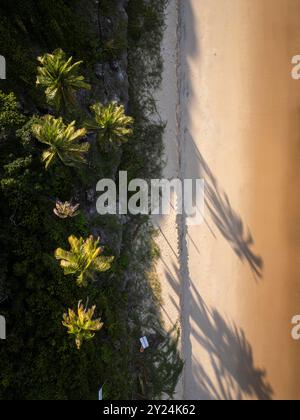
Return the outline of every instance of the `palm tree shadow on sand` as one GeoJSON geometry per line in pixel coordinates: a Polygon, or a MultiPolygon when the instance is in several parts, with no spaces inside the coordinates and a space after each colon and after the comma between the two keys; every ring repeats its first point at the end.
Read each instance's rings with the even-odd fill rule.
{"type": "Polygon", "coordinates": [[[252,348],[245,335],[244,331],[236,326],[233,322],[226,321],[216,309],[209,309],[205,304],[200,295],[194,286],[192,286],[194,299],[191,303],[191,317],[197,322],[197,326],[191,333],[207,352],[215,381],[212,381],[209,376],[205,373],[205,369],[199,364],[194,367],[195,371],[194,380],[201,389],[200,394],[214,400],[241,400],[245,399],[272,400],[273,392],[271,385],[266,380],[266,372],[255,366],[254,358],[252,348]]]}
{"type": "MultiPolygon", "coordinates": [[[[233,322],[225,319],[216,308],[209,308],[189,278],[189,286],[186,290],[184,300],[184,309],[182,319],[184,327],[182,332],[183,336],[185,367],[185,387],[185,394],[197,400],[263,400],[273,400],[273,390],[267,379],[266,371],[256,366],[252,348],[243,330],[233,322]],[[197,362],[193,356],[192,339],[196,341],[206,356],[206,362],[197,362]]],[[[166,275],[170,284],[176,293],[180,293],[180,285],[167,270],[166,275]]],[[[173,269],[180,275],[174,264],[173,269]]]]}
{"type": "Polygon", "coordinates": [[[253,273],[256,280],[262,278],[263,272],[263,262],[262,258],[253,252],[254,240],[249,228],[247,232],[241,218],[234,210],[231,205],[228,195],[220,188],[216,179],[199,150],[193,139],[191,139],[201,165],[202,175],[205,181],[205,204],[215,225],[223,236],[229,243],[236,254],[242,262],[247,262],[249,265],[253,273]]]}

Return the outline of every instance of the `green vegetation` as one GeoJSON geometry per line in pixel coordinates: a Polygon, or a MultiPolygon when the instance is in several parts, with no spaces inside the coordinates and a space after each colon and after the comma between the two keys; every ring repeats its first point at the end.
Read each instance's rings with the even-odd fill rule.
{"type": "Polygon", "coordinates": [[[25,117],[21,115],[18,109],[17,101],[16,100],[16,96],[12,93],[6,95],[2,92],[0,92],[0,108],[1,110],[0,119],[1,135],[3,136],[9,129],[13,129],[21,126],[25,123],[25,117]]]}
{"type": "Polygon", "coordinates": [[[63,324],[68,330],[68,334],[75,336],[75,342],[79,351],[84,340],[90,340],[95,337],[95,332],[100,330],[103,325],[100,319],[92,320],[95,312],[96,306],[94,306],[90,309],[85,309],[80,301],[78,305],[77,313],[71,309],[69,309],[67,314],[64,314],[63,319],[63,324]]]}
{"type": "Polygon", "coordinates": [[[116,216],[100,216],[95,214],[95,185],[101,177],[116,177],[118,170],[127,170],[130,177],[158,177],[161,169],[163,123],[154,122],[149,115],[156,110],[148,88],[158,86],[160,69],[160,45],[163,23],[164,0],[128,0],[129,24],[121,18],[115,2],[104,0],[97,5],[93,0],[27,0],[5,1],[0,4],[0,51],[8,61],[8,80],[1,82],[0,103],[0,248],[0,310],[7,320],[7,340],[1,343],[0,399],[96,400],[99,387],[105,382],[105,395],[110,399],[156,399],[165,393],[172,397],[182,366],[177,350],[178,328],[167,334],[161,321],[159,283],[154,271],[158,253],[153,239],[154,233],[147,217],[135,216],[122,219],[116,216]],[[94,110],[99,119],[96,134],[110,133],[99,149],[94,133],[76,129],[74,118],[82,128],[91,117],[90,104],[105,103],[110,86],[95,76],[94,65],[119,56],[124,50],[117,33],[120,27],[128,33],[129,63],[130,95],[129,118],[121,107],[106,120],[115,122],[105,124],[104,109],[94,110]],[[107,39],[115,39],[113,53],[100,54],[107,40],[99,37],[100,30],[92,18],[99,12],[99,16],[109,16],[115,24],[107,39]],[[150,348],[143,356],[139,352],[139,337],[145,334],[149,337],[150,348]],[[55,71],[43,74],[38,68],[37,56],[44,57],[43,72],[57,60],[55,71]],[[81,302],[89,301],[98,308],[97,319],[93,319],[95,309],[84,309],[81,302]],[[50,88],[47,95],[35,87],[37,71],[44,91],[50,88]],[[68,69],[63,84],[56,79],[59,73],[68,69]],[[92,90],[77,91],[79,87],[86,88],[85,79],[92,86],[92,90]],[[69,309],[79,302],[78,311],[69,309]],[[101,247],[96,237],[102,237],[101,247]],[[78,72],[81,59],[84,63],[78,72]],[[70,334],[68,339],[64,325],[70,334]]]}
{"type": "Polygon", "coordinates": [[[46,88],[45,92],[48,103],[55,106],[57,110],[62,109],[67,109],[68,106],[74,106],[76,102],[75,95],[76,91],[82,89],[89,89],[92,87],[84,81],[84,76],[78,74],[78,69],[82,62],[82,61],[73,63],[73,57],[68,58],[62,49],[58,49],[52,54],[46,54],[37,58],[41,65],[38,69],[37,84],[45,88],[46,88]]]}
{"type": "Polygon", "coordinates": [[[51,146],[47,150],[43,152],[42,159],[47,170],[56,160],[59,160],[67,166],[72,166],[86,162],[84,155],[90,150],[90,143],[80,143],[79,141],[86,136],[86,129],[75,130],[75,121],[67,125],[64,124],[62,118],[56,119],[52,115],[47,115],[41,119],[39,123],[32,126],[32,131],[35,138],[44,144],[51,146]]]}
{"type": "Polygon", "coordinates": [[[89,128],[96,131],[99,144],[107,147],[107,145],[120,146],[129,139],[127,138],[132,135],[133,118],[125,115],[125,111],[124,106],[120,106],[116,103],[111,103],[106,106],[98,103],[91,107],[91,109],[95,115],[95,123],[90,124],[89,128]]]}
{"type": "Polygon", "coordinates": [[[27,106],[38,103],[42,106],[43,98],[33,87],[36,80],[36,56],[61,48],[69,56],[73,56],[75,60],[83,60],[87,63],[92,64],[96,62],[99,56],[97,49],[98,39],[91,31],[84,18],[84,13],[92,4],[93,0],[82,1],[78,0],[71,1],[67,0],[27,0],[13,0],[2,0],[0,6],[1,21],[0,26],[0,52],[6,58],[8,67],[7,69],[8,77],[6,82],[2,83],[7,91],[14,91],[19,95],[26,95],[27,106]]]}
{"type": "Polygon", "coordinates": [[[100,240],[95,240],[92,236],[85,240],[82,238],[78,239],[71,235],[68,240],[71,248],[70,252],[64,250],[60,248],[56,249],[55,255],[56,259],[60,261],[60,265],[64,270],[65,275],[77,275],[77,285],[86,287],[88,283],[88,280],[96,280],[95,276],[95,272],[104,272],[110,270],[114,257],[109,257],[101,256],[104,248],[98,247],[100,240]]]}

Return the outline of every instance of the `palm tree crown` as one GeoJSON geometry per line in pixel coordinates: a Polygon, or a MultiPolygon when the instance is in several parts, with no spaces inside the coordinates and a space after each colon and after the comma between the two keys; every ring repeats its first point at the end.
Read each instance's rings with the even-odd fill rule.
{"type": "Polygon", "coordinates": [[[109,270],[114,259],[114,257],[106,257],[101,255],[103,252],[103,248],[99,247],[100,239],[95,240],[91,235],[86,241],[82,238],[79,239],[74,236],[70,236],[68,240],[71,247],[71,251],[66,251],[60,248],[56,250],[55,255],[56,259],[60,260],[60,264],[63,269],[65,275],[77,275],[77,284],[81,287],[86,287],[89,279],[94,280],[96,272],[104,272],[109,270]]]}
{"type": "Polygon", "coordinates": [[[60,218],[63,219],[71,218],[76,217],[79,213],[78,208],[79,210],[80,204],[73,205],[71,202],[65,202],[57,201],[54,210],[53,210],[55,215],[60,218]]]}
{"type": "Polygon", "coordinates": [[[68,329],[68,333],[75,336],[76,345],[79,351],[84,340],[90,340],[95,336],[95,332],[100,330],[102,328],[103,324],[100,319],[93,320],[94,313],[97,306],[94,306],[90,309],[85,309],[80,301],[78,305],[77,313],[70,308],[67,313],[63,315],[63,320],[62,324],[68,329]]]}
{"type": "Polygon", "coordinates": [[[65,125],[62,118],[56,119],[51,115],[47,115],[40,120],[40,123],[33,125],[32,130],[35,137],[41,142],[49,146],[50,146],[43,154],[42,162],[45,162],[46,169],[59,158],[66,166],[74,166],[79,163],[85,163],[84,154],[88,152],[90,147],[90,143],[80,143],[80,139],[86,135],[86,129],[82,129],[76,130],[74,121],[68,125],[65,125]]]}
{"type": "Polygon", "coordinates": [[[82,62],[82,61],[73,63],[73,57],[68,58],[62,49],[57,49],[51,54],[46,54],[37,58],[41,65],[38,69],[37,84],[46,88],[46,95],[48,103],[55,106],[58,109],[70,103],[75,104],[75,92],[80,89],[91,89],[90,85],[85,82],[83,76],[78,74],[78,69],[82,62]]]}
{"type": "Polygon", "coordinates": [[[98,139],[101,143],[114,145],[119,146],[123,143],[127,141],[128,137],[132,135],[132,130],[133,118],[125,115],[124,106],[119,106],[117,103],[113,102],[105,106],[99,103],[97,103],[90,108],[95,113],[95,121],[88,127],[98,132],[98,139]]]}

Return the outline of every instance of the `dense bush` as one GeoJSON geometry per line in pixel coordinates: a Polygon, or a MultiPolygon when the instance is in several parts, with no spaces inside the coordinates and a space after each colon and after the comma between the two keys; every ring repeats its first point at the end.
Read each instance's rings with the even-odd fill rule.
{"type": "MultiPolygon", "coordinates": [[[[0,92],[0,280],[0,313],[7,318],[7,340],[0,343],[0,399],[96,399],[99,387],[106,383],[104,396],[111,399],[158,398],[165,391],[172,395],[181,367],[174,342],[162,333],[158,307],[147,274],[151,268],[154,256],[150,229],[145,224],[144,246],[137,250],[132,247],[138,231],[148,220],[130,220],[124,227],[116,217],[90,217],[87,190],[94,187],[100,176],[113,173],[121,156],[114,151],[100,156],[97,146],[91,147],[88,164],[84,169],[69,167],[59,163],[46,172],[40,157],[46,148],[33,137],[32,128],[48,110],[44,97],[35,87],[37,56],[60,47],[77,59],[85,60],[87,75],[93,66],[98,39],[90,34],[77,10],[83,2],[64,0],[15,1],[3,0],[0,6],[0,51],[8,61],[8,80],[2,84],[5,93],[0,92]],[[66,277],[55,259],[54,253],[57,248],[68,249],[67,238],[72,235],[87,238],[93,231],[104,232],[107,255],[117,255],[112,272],[98,274],[96,282],[90,283],[84,289],[78,288],[74,279],[66,277]],[[62,317],[68,308],[75,308],[81,299],[84,304],[96,305],[95,318],[101,318],[103,327],[92,340],[84,343],[79,352],[62,324],[62,317]],[[153,348],[143,360],[140,355],[138,339],[145,326],[140,320],[140,300],[144,297],[153,302],[151,313],[151,328],[160,332],[152,340],[153,348]],[[69,201],[75,197],[80,204],[80,213],[76,217],[64,219],[57,217],[53,211],[58,200],[69,201]]],[[[141,175],[144,167],[146,177],[159,172],[163,125],[150,124],[140,111],[137,98],[133,95],[132,112],[136,118],[135,135],[124,149],[122,165],[132,176],[141,175]]],[[[163,8],[159,7],[156,14],[152,8],[147,27],[152,39],[156,30],[161,35],[163,8]]],[[[139,0],[139,6],[135,1],[130,3],[129,12],[132,17],[132,5],[136,3],[138,22],[143,15],[146,2],[139,0]]],[[[136,82],[131,71],[132,83],[136,82]]]]}
{"type": "MultiPolygon", "coordinates": [[[[7,91],[12,90],[26,95],[26,100],[32,99],[34,103],[42,103],[40,94],[31,87],[35,84],[36,74],[36,58],[40,52],[53,51],[57,48],[62,48],[67,54],[74,55],[75,58],[79,57],[89,63],[93,63],[95,59],[95,49],[97,45],[97,39],[91,35],[85,21],[77,11],[78,1],[50,0],[2,0],[0,4],[0,52],[6,58],[8,67],[7,72],[8,76],[7,81],[2,83],[7,91]]],[[[86,0],[85,3],[90,3],[91,0],[86,0]]]]}

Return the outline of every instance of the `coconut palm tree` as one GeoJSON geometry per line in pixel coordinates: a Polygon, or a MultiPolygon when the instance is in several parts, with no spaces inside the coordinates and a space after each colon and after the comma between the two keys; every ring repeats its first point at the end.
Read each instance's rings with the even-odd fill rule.
{"type": "Polygon", "coordinates": [[[79,67],[82,63],[82,61],[73,63],[73,57],[68,58],[63,50],[57,49],[51,54],[46,54],[37,58],[41,65],[38,69],[37,84],[46,88],[46,97],[49,104],[54,105],[57,109],[66,108],[68,104],[74,105],[75,101],[75,92],[80,89],[91,89],[90,85],[84,81],[84,76],[78,74],[79,67]]]}
{"type": "Polygon", "coordinates": [[[86,241],[82,238],[79,239],[74,236],[70,236],[68,240],[71,248],[70,251],[66,251],[60,248],[56,250],[55,255],[56,259],[60,261],[60,265],[64,270],[65,275],[77,275],[77,285],[81,287],[86,287],[89,279],[95,280],[95,274],[98,272],[104,272],[109,270],[114,259],[114,257],[108,257],[101,255],[103,252],[103,248],[99,247],[100,239],[95,240],[91,235],[86,241]]]}
{"type": "Polygon", "coordinates": [[[94,113],[94,121],[87,127],[98,132],[98,141],[105,146],[111,145],[115,146],[119,146],[128,140],[128,137],[132,135],[133,118],[125,115],[125,111],[124,106],[120,106],[115,101],[105,106],[100,103],[97,103],[90,108],[94,113]]]}
{"type": "Polygon", "coordinates": [[[77,216],[79,213],[78,208],[79,210],[80,204],[74,205],[70,202],[62,202],[58,200],[55,207],[53,211],[56,216],[62,219],[72,218],[77,216]]]}
{"type": "Polygon", "coordinates": [[[66,166],[74,166],[79,163],[84,163],[86,162],[84,154],[88,152],[90,147],[90,143],[80,143],[80,141],[86,134],[86,129],[82,129],[76,130],[74,121],[68,125],[65,125],[62,118],[56,119],[50,115],[43,117],[38,124],[34,124],[32,128],[33,135],[41,142],[49,146],[49,147],[43,154],[42,159],[45,163],[46,169],[58,159],[60,159],[66,166]]]}
{"type": "Polygon", "coordinates": [[[96,305],[89,309],[85,309],[80,301],[78,305],[77,313],[70,308],[67,313],[63,315],[63,320],[62,324],[68,329],[68,334],[75,336],[76,345],[79,351],[84,340],[91,340],[95,336],[95,332],[100,330],[102,328],[103,324],[100,319],[92,319],[95,313],[96,305]]]}

